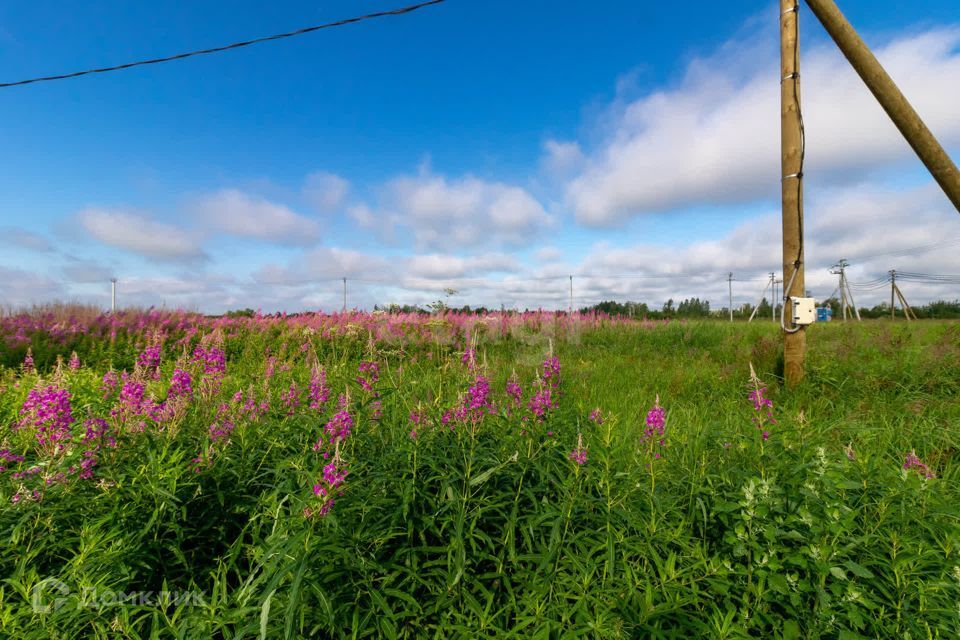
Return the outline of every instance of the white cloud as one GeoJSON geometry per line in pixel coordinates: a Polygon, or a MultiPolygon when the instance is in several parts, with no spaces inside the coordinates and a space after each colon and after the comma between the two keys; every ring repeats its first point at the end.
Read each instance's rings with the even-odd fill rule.
{"type": "Polygon", "coordinates": [[[303,188],[303,194],[306,200],[319,211],[326,213],[336,210],[344,201],[350,189],[350,183],[345,179],[333,173],[319,171],[310,174],[306,177],[303,188]]]}
{"type": "MultiPolygon", "coordinates": [[[[691,62],[685,80],[675,88],[651,93],[633,101],[615,103],[608,114],[610,131],[603,143],[588,152],[585,168],[570,182],[566,196],[579,221],[593,225],[611,224],[631,215],[672,210],[688,205],[744,202],[779,195],[779,109],[778,56],[772,42],[726,45],[713,58],[691,62]]],[[[910,157],[911,151],[864,85],[832,44],[806,48],[801,62],[803,107],[807,136],[807,175],[826,180],[852,175],[910,157]]],[[[880,60],[943,144],[960,143],[960,125],[955,106],[960,99],[960,28],[936,30],[901,38],[875,50],[880,60]]]]}
{"type": "Polygon", "coordinates": [[[490,254],[463,257],[454,255],[428,254],[414,256],[407,261],[408,275],[415,278],[434,279],[445,279],[494,273],[511,273],[519,270],[520,266],[517,260],[508,254],[490,254]]]}
{"type": "Polygon", "coordinates": [[[20,227],[10,226],[0,227],[0,242],[12,246],[38,252],[49,252],[53,251],[54,247],[46,238],[41,235],[20,227]]]}
{"type": "Polygon", "coordinates": [[[83,284],[92,283],[104,283],[114,276],[114,270],[93,260],[79,259],[72,259],[60,269],[66,280],[73,283],[83,284]]]}
{"type": "Polygon", "coordinates": [[[366,254],[354,250],[325,247],[319,247],[308,251],[288,265],[267,264],[256,270],[253,275],[254,282],[266,284],[289,286],[300,286],[309,285],[322,281],[330,281],[345,277],[352,279],[387,278],[392,279],[396,277],[395,265],[384,257],[366,254]]]}
{"type": "Polygon", "coordinates": [[[544,142],[544,155],[542,162],[547,171],[554,174],[564,174],[579,168],[585,159],[580,144],[574,141],[560,141],[551,139],[544,142]]]}
{"type": "Polygon", "coordinates": [[[297,214],[288,207],[236,189],[225,189],[202,197],[196,202],[195,207],[201,219],[216,229],[235,236],[265,240],[279,244],[301,246],[315,242],[319,234],[319,227],[317,222],[297,214]]]}
{"type": "Polygon", "coordinates": [[[78,213],[77,218],[82,227],[93,237],[104,244],[123,249],[142,256],[159,260],[197,259],[206,257],[195,237],[182,229],[155,221],[143,214],[114,209],[88,208],[78,213]]]}
{"type": "Polygon", "coordinates": [[[11,268],[0,265],[0,306],[7,310],[39,304],[63,298],[65,291],[59,283],[44,275],[19,269],[11,268]]]}
{"type": "Polygon", "coordinates": [[[451,250],[503,244],[517,245],[530,243],[542,234],[543,229],[552,226],[553,220],[540,203],[525,189],[499,182],[487,181],[471,176],[453,179],[425,172],[417,176],[406,176],[393,179],[385,185],[383,206],[375,213],[370,209],[354,211],[354,219],[370,224],[377,219],[387,234],[402,226],[410,231],[417,247],[422,250],[440,249],[451,250]]]}

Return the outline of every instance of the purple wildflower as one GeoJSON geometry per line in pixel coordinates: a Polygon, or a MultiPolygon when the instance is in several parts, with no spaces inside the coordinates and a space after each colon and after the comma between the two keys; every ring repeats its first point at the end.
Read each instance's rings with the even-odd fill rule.
{"type": "Polygon", "coordinates": [[[173,398],[181,398],[192,399],[193,391],[191,377],[188,372],[177,367],[172,374],[171,383],[168,392],[168,397],[173,398]]]}
{"type": "Polygon", "coordinates": [[[68,365],[71,370],[76,371],[81,368],[81,364],[80,360],[76,351],[72,351],[70,359],[68,365]]]}
{"type": "Polygon", "coordinates": [[[311,378],[309,390],[309,397],[310,401],[309,406],[311,409],[318,410],[326,403],[330,396],[331,390],[326,384],[326,371],[321,368],[314,368],[311,378]]]}
{"type": "Polygon", "coordinates": [[[935,477],[935,473],[925,464],[916,455],[914,451],[912,451],[906,455],[903,467],[904,470],[908,470],[913,469],[920,475],[928,479],[935,477]]]}
{"type": "Polygon", "coordinates": [[[20,410],[21,419],[16,428],[32,428],[38,444],[51,455],[63,449],[66,443],[70,441],[72,435],[71,428],[73,421],[70,392],[53,384],[45,387],[31,390],[20,410]]]}
{"type": "Polygon", "coordinates": [[[584,465],[587,461],[588,448],[583,445],[582,434],[578,433],[578,437],[577,446],[568,454],[568,458],[580,466],[584,465]]]}

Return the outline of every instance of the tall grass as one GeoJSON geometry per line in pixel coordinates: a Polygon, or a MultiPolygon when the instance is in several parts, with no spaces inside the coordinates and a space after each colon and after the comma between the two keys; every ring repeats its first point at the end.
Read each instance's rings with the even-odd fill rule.
{"type": "Polygon", "coordinates": [[[167,328],[159,370],[139,357],[156,338],[150,324],[130,331],[121,351],[90,340],[78,368],[5,369],[0,377],[1,450],[25,457],[0,472],[0,635],[21,638],[489,637],[952,638],[960,634],[960,536],[956,456],[960,410],[960,332],[954,323],[833,325],[811,327],[808,379],[789,393],[779,385],[781,356],[774,327],[701,323],[591,325],[511,324],[508,330],[407,329],[402,339],[361,329],[316,330],[295,322],[253,322],[167,328]],[[30,390],[50,384],[70,390],[74,431],[68,446],[44,456],[21,410],[30,390]],[[101,378],[111,365],[127,369],[168,412],[133,412],[118,387],[104,393],[101,378]],[[748,399],[751,362],[772,401],[772,419],[748,399]],[[168,390],[175,367],[191,374],[192,400],[177,403],[168,390]],[[321,366],[332,394],[320,409],[311,409],[309,388],[321,366]],[[237,391],[269,404],[265,415],[243,418],[233,399],[237,391]],[[333,442],[325,425],[343,408],[354,422],[351,434],[333,442]],[[663,441],[648,436],[647,416],[657,397],[666,414],[663,441]],[[222,378],[195,352],[219,347],[227,354],[222,378]],[[348,475],[324,497],[324,467],[335,461],[348,475]],[[552,399],[542,421],[530,407],[533,394],[549,389],[552,399]],[[105,417],[105,432],[82,444],[85,419],[105,417]],[[93,478],[77,477],[84,450],[94,450],[93,478]],[[553,355],[562,364],[558,387],[543,364],[553,355]],[[935,477],[903,466],[912,451],[935,477]],[[587,453],[585,465],[570,459],[580,436],[587,453]],[[509,379],[523,387],[519,404],[505,391],[509,379]],[[377,376],[357,370],[360,361],[379,363],[377,376]],[[478,375],[490,380],[489,398],[478,385],[478,375]],[[164,603],[143,593],[173,593],[164,603]]]}

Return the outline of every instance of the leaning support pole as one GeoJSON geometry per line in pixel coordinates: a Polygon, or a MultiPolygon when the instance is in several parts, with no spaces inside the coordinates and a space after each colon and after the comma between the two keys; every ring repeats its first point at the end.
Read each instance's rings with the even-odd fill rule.
{"type": "Polygon", "coordinates": [[[808,5],[845,56],[956,208],[960,213],[960,171],[861,38],[837,6],[833,0],[807,0],[808,5]]]}
{"type": "MultiPolygon", "coordinates": [[[[800,106],[799,48],[798,38],[798,0],[780,0],[781,60],[781,99],[782,239],[783,277],[785,283],[783,309],[784,319],[793,317],[790,296],[803,296],[805,291],[803,256],[802,191],[803,185],[803,133],[800,106]]],[[[801,326],[786,330],[784,337],[784,375],[787,386],[794,386],[803,379],[806,342],[805,328],[801,326]]]]}

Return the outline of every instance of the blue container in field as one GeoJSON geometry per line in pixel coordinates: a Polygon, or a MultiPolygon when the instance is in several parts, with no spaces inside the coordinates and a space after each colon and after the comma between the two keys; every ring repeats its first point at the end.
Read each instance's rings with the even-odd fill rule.
{"type": "Polygon", "coordinates": [[[826,322],[832,319],[832,307],[818,307],[816,310],[816,318],[817,322],[826,322]]]}

